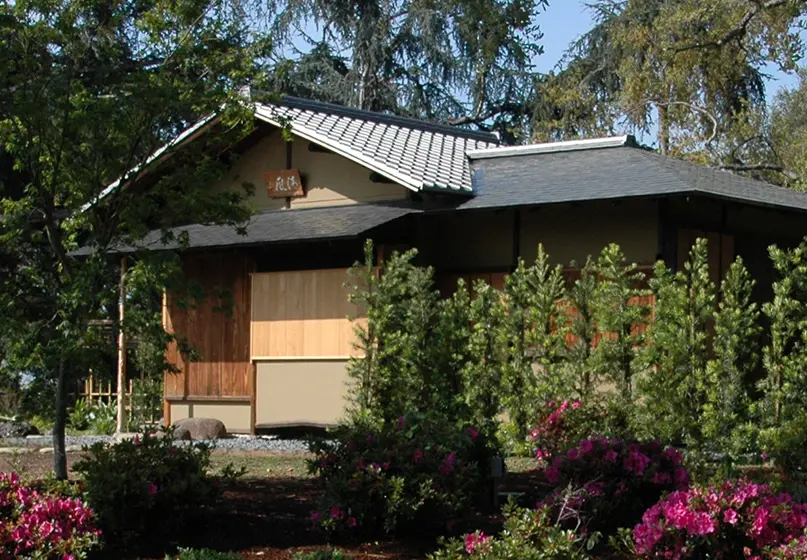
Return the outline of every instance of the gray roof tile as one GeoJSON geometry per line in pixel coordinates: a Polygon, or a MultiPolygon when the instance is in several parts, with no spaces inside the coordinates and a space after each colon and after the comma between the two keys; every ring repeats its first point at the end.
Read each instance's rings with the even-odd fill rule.
{"type": "Polygon", "coordinates": [[[332,148],[337,146],[371,159],[363,164],[375,167],[374,171],[384,174],[389,171],[406,181],[407,186],[416,190],[433,188],[471,194],[470,170],[465,151],[495,147],[497,143],[495,136],[485,133],[465,130],[449,126],[293,98],[285,98],[279,103],[258,104],[258,114],[272,118],[287,119],[302,137],[307,132],[313,132],[325,137],[332,148]]]}
{"type": "MultiPolygon", "coordinates": [[[[177,235],[185,230],[189,236],[189,248],[220,247],[234,247],[290,241],[355,237],[365,232],[409,214],[417,213],[418,210],[392,206],[363,204],[299,210],[279,210],[263,212],[252,216],[247,226],[247,236],[240,235],[234,227],[197,224],[175,228],[173,232],[177,235]]],[[[160,231],[151,231],[135,246],[120,247],[109,252],[128,253],[140,250],[173,250],[181,248],[177,242],[162,243],[160,231]]],[[[70,254],[77,256],[89,254],[92,249],[85,247],[70,254]]]]}
{"type": "Polygon", "coordinates": [[[458,206],[460,210],[535,205],[603,199],[691,194],[699,194],[758,205],[807,211],[807,194],[745,177],[729,172],[694,164],[633,147],[605,148],[555,152],[474,160],[471,165],[473,173],[474,197],[458,206]]]}

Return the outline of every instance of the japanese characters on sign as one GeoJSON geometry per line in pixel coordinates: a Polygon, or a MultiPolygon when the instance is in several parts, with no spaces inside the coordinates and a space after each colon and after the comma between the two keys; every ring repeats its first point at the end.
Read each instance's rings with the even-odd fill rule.
{"type": "Polygon", "coordinates": [[[305,194],[298,169],[290,169],[286,170],[281,170],[264,172],[264,178],[268,196],[272,198],[301,197],[306,195],[305,194]]]}

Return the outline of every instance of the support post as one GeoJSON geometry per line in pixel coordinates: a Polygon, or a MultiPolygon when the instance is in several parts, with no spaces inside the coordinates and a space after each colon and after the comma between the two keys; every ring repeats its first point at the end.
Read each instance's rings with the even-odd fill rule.
{"type": "Polygon", "coordinates": [[[121,257],[121,269],[119,289],[119,322],[117,348],[117,417],[116,431],[118,434],[126,432],[126,359],[127,355],[126,350],[126,337],[122,325],[124,319],[125,307],[125,277],[127,266],[127,256],[121,257]]]}

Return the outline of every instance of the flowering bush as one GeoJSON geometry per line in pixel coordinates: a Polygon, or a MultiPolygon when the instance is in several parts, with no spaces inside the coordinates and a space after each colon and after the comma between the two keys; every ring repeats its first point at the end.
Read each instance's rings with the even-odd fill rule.
{"type": "Polygon", "coordinates": [[[198,442],[191,445],[175,446],[170,433],[166,432],[160,435],[145,434],[143,438],[120,442],[116,444],[98,443],[89,448],[89,455],[76,464],[74,469],[83,475],[87,500],[96,512],[107,543],[113,546],[129,546],[137,540],[155,544],[183,529],[194,518],[199,516],[220,497],[221,480],[208,474],[211,447],[198,442]]]}
{"type": "Polygon", "coordinates": [[[470,557],[479,560],[497,560],[505,558],[515,558],[527,560],[584,560],[590,558],[586,553],[596,542],[597,536],[583,538],[572,530],[564,529],[551,523],[548,509],[533,510],[518,508],[508,505],[504,509],[505,517],[504,529],[499,536],[489,536],[480,531],[468,534],[462,538],[441,541],[441,549],[429,556],[429,560],[466,560],[470,557]]]}
{"type": "Polygon", "coordinates": [[[794,502],[789,494],[776,494],[767,486],[743,480],[738,482],[727,481],[718,487],[695,488],[674,492],[649,509],[633,532],[637,554],[642,558],[669,558],[673,559],[704,558],[804,558],[807,545],[803,535],[807,524],[807,506],[794,502]]]}
{"type": "Polygon", "coordinates": [[[607,436],[621,435],[626,432],[626,420],[622,418],[618,411],[595,403],[565,400],[560,402],[550,401],[540,410],[538,423],[530,430],[531,449],[537,460],[543,465],[548,465],[555,456],[585,439],[596,436],[607,436]]]}
{"type": "Polygon", "coordinates": [[[80,499],[43,494],[22,484],[15,473],[0,473],[0,548],[0,559],[34,559],[41,560],[60,559],[84,559],[87,553],[97,545],[99,533],[92,524],[93,512],[80,499]]]}
{"type": "Polygon", "coordinates": [[[311,472],[319,478],[323,491],[318,510],[312,513],[312,521],[330,532],[342,530],[372,532],[380,529],[390,532],[412,525],[420,527],[441,525],[467,511],[477,497],[484,494],[492,449],[486,437],[473,427],[459,428],[449,421],[428,415],[410,414],[391,425],[378,429],[359,424],[344,426],[337,431],[333,440],[314,442],[310,447],[316,458],[310,461],[311,472]]]}
{"type": "Polygon", "coordinates": [[[590,530],[607,532],[615,529],[620,525],[629,525],[639,520],[643,512],[658,501],[663,494],[675,490],[689,488],[689,473],[682,465],[682,455],[673,447],[664,448],[659,442],[639,443],[607,438],[585,439],[561,455],[556,456],[550,465],[542,469],[540,475],[553,490],[538,506],[549,505],[561,519],[565,517],[565,512],[571,512],[590,530]]]}

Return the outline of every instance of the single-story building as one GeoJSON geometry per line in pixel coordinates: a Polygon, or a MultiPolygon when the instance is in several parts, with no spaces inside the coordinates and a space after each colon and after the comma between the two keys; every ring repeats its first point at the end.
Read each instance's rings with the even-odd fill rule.
{"type": "MultiPolygon", "coordinates": [[[[245,151],[214,189],[231,189],[247,181],[258,186],[251,202],[257,210],[244,236],[227,227],[187,224],[189,243],[183,254],[186,275],[212,292],[221,287],[232,293],[232,315],[217,314],[215,297],[193,310],[181,310],[167,293],[163,308],[164,326],[187,338],[200,355],[192,362],[174,345],[166,351],[180,373],[165,374],[165,422],[191,417],[218,417],[234,432],[294,425],[330,425],[342,417],[347,363],[353,352],[352,310],[343,287],[346,270],[361,257],[364,239],[373,238],[379,259],[392,250],[417,247],[420,262],[434,267],[440,287],[449,291],[458,278],[484,279],[498,286],[521,258],[532,260],[540,241],[554,260],[567,266],[599,253],[606,243],[618,242],[629,260],[649,269],[658,258],[679,267],[695,237],[706,236],[710,242],[710,259],[716,280],[736,255],[742,255],[757,282],[758,299],[767,297],[772,275],[766,249],[770,244],[793,245],[807,234],[807,194],[659,155],[638,146],[631,136],[519,146],[500,146],[494,135],[432,123],[291,98],[270,104],[255,103],[256,128],[245,151]]],[[[166,248],[155,231],[130,251],[166,248]]]]}

